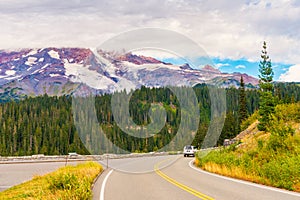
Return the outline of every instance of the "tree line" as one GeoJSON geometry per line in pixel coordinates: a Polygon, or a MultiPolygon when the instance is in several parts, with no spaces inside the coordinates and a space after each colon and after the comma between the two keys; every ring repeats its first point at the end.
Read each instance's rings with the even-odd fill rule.
{"type": "MultiPolygon", "coordinates": [[[[72,96],[52,96],[45,95],[36,97],[31,97],[18,101],[11,101],[0,104],[0,156],[17,155],[48,154],[46,155],[60,154],[64,155],[70,152],[75,151],[81,154],[88,154],[90,153],[83,144],[74,123],[74,117],[72,111],[72,96]]],[[[151,88],[144,87],[134,92],[129,103],[129,112],[132,119],[136,124],[145,126],[151,122],[149,115],[149,110],[153,103],[163,106],[166,111],[166,123],[159,132],[149,139],[143,139],[135,137],[130,137],[116,124],[111,108],[111,102],[112,94],[107,94],[95,97],[95,108],[99,124],[109,140],[116,144],[121,148],[131,152],[145,152],[156,151],[166,144],[170,142],[175,135],[181,122],[180,119],[181,110],[179,101],[171,90],[167,88],[151,88]]],[[[260,95],[259,91],[254,89],[242,90],[243,84],[239,89],[231,88],[226,88],[226,105],[227,109],[225,122],[217,145],[222,145],[224,138],[234,138],[240,131],[241,118],[249,115],[256,111],[260,105],[260,95]],[[243,101],[240,100],[244,94],[243,101]],[[242,109],[241,104],[245,104],[242,109]]],[[[200,122],[192,144],[197,146],[201,145],[209,126],[211,116],[209,90],[207,86],[203,84],[199,84],[193,88],[198,99],[198,104],[200,112],[200,122]]],[[[296,84],[279,83],[274,86],[274,94],[276,101],[283,103],[295,102],[300,100],[300,87],[296,84]]],[[[192,120],[196,117],[192,113],[187,115],[186,120],[192,120]]]]}

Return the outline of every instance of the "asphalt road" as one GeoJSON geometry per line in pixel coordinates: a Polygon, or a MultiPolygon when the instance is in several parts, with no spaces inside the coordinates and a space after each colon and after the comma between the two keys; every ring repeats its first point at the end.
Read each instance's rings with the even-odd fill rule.
{"type": "Polygon", "coordinates": [[[203,171],[193,167],[192,162],[193,158],[185,158],[182,156],[157,156],[159,157],[138,158],[112,160],[108,162],[110,168],[105,170],[96,183],[94,189],[94,200],[148,200],[152,199],[159,200],[184,200],[182,199],[191,200],[196,199],[211,200],[213,199],[224,200],[293,200],[300,199],[300,194],[274,188],[228,178],[214,175],[203,171]]]}
{"type": "MultiPolygon", "coordinates": [[[[59,168],[65,166],[65,162],[46,162],[44,163],[20,163],[12,164],[14,163],[8,164],[0,164],[0,191],[2,191],[9,188],[13,186],[32,179],[35,175],[41,175],[54,171],[59,168]]],[[[68,162],[68,165],[72,165],[77,163],[76,162],[68,162]]]]}

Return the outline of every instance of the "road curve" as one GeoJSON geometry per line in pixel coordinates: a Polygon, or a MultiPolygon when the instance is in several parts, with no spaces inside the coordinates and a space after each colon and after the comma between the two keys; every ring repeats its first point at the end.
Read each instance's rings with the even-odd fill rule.
{"type": "MultiPolygon", "coordinates": [[[[233,180],[198,170],[191,167],[189,163],[193,160],[192,158],[176,157],[176,162],[165,164],[163,163],[170,159],[168,156],[163,156],[158,162],[156,158],[152,157],[141,159],[139,164],[139,159],[135,159],[133,163],[137,170],[141,166],[151,167],[154,170],[143,173],[131,173],[116,169],[107,169],[101,176],[96,183],[94,189],[94,195],[93,200],[135,200],[139,199],[148,200],[153,199],[166,200],[170,199],[179,200],[187,199],[190,200],[197,199],[210,200],[214,199],[221,200],[282,200],[282,199],[293,200],[300,200],[300,194],[277,189],[237,180],[233,180]],[[162,169],[159,165],[165,165],[162,169]],[[154,159],[157,161],[154,165],[154,159]],[[105,179],[105,185],[102,184],[105,179]]],[[[120,167],[122,165],[128,166],[131,162],[125,159],[116,161],[120,167]]],[[[115,167],[112,163],[111,167],[115,167]]],[[[170,158],[174,159],[174,156],[170,158]]]]}

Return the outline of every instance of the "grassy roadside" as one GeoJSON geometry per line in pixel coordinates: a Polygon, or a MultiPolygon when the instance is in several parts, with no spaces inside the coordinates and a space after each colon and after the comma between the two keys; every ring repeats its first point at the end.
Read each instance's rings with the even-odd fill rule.
{"type": "Polygon", "coordinates": [[[92,194],[91,187],[94,180],[97,176],[103,169],[98,163],[94,162],[87,162],[85,163],[79,164],[76,166],[69,166],[63,167],[54,172],[41,176],[37,176],[29,181],[13,187],[0,193],[0,199],[6,200],[11,199],[29,199],[52,200],[56,199],[65,200],[86,200],[91,199],[92,194]]]}
{"type": "Polygon", "coordinates": [[[223,175],[259,183],[289,190],[300,192],[300,104],[280,105],[276,107],[276,112],[274,115],[268,132],[260,132],[255,128],[250,131],[248,130],[248,134],[243,138],[241,143],[232,145],[229,147],[214,151],[212,151],[205,156],[197,155],[195,164],[205,170],[223,175]]]}

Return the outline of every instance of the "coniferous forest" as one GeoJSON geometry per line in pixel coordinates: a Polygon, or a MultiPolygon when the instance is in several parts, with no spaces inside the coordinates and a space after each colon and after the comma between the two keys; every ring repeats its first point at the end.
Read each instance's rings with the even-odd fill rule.
{"type": "MultiPolygon", "coordinates": [[[[74,151],[80,154],[90,154],[83,144],[79,136],[74,123],[74,117],[72,113],[72,96],[51,97],[46,95],[35,97],[28,97],[22,100],[16,101],[12,100],[7,102],[7,99],[0,104],[0,156],[25,155],[41,154],[50,155],[63,155],[74,151]]],[[[143,140],[133,137],[128,137],[117,125],[114,120],[111,109],[111,94],[106,94],[95,97],[95,107],[99,124],[109,139],[123,149],[132,152],[146,152],[155,151],[159,149],[170,141],[176,132],[180,123],[180,105],[175,95],[167,88],[149,88],[144,87],[134,92],[131,98],[129,106],[129,112],[134,122],[139,125],[147,125],[150,121],[148,114],[151,103],[156,103],[161,105],[165,108],[167,117],[165,126],[150,140],[143,140]]],[[[240,103],[241,89],[231,88],[226,88],[226,119],[219,139],[217,145],[222,145],[225,138],[234,138],[240,131],[240,125],[241,121],[239,111],[241,107],[240,103]]],[[[201,145],[206,134],[210,121],[210,107],[209,90],[206,85],[198,84],[194,89],[200,110],[200,119],[199,126],[192,144],[196,146],[201,145]]],[[[274,93],[277,103],[288,103],[300,101],[300,88],[296,83],[276,83],[274,93]]],[[[246,89],[244,92],[246,103],[247,114],[250,115],[256,111],[259,107],[259,92],[254,89],[246,89]]]]}

